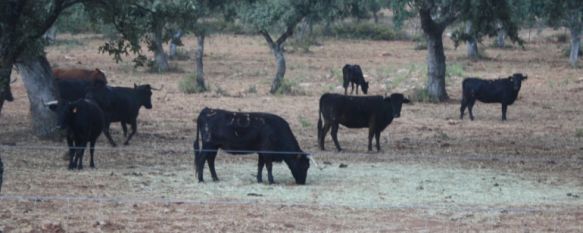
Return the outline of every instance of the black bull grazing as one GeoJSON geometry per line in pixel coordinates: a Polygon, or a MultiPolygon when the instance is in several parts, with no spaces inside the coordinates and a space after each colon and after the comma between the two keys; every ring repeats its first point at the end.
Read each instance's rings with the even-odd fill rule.
{"type": "Polygon", "coordinates": [[[462,85],[463,93],[460,110],[460,119],[463,119],[465,108],[468,108],[470,119],[474,121],[473,108],[476,100],[486,103],[501,103],[502,107],[502,120],[506,120],[507,106],[513,104],[517,97],[520,90],[522,81],[527,79],[527,76],[524,76],[520,73],[516,73],[507,78],[492,80],[485,80],[477,78],[467,78],[463,80],[462,85]]]}
{"type": "Polygon", "coordinates": [[[324,143],[325,137],[330,128],[332,138],[338,151],[342,151],[338,142],[337,135],[340,124],[350,128],[369,128],[368,141],[368,150],[372,151],[372,137],[375,137],[377,151],[380,151],[379,137],[381,132],[392,122],[393,118],[399,118],[401,109],[403,103],[411,102],[401,94],[396,93],[388,97],[377,96],[361,97],[347,96],[343,95],[326,93],[320,97],[318,128],[318,142],[321,149],[325,150],[324,143]],[[322,126],[322,118],[324,118],[324,123],[322,126]]]}
{"type": "Polygon", "coordinates": [[[64,101],[59,102],[55,101],[50,102],[47,104],[49,108],[58,113],[58,127],[66,132],[66,138],[69,149],[69,169],[83,169],[83,164],[82,163],[84,151],[88,143],[90,143],[90,167],[95,168],[94,159],[94,149],[97,138],[99,137],[104,127],[105,119],[103,112],[96,103],[88,99],[80,99],[72,102],[64,101]]]}
{"type": "Polygon", "coordinates": [[[198,116],[196,138],[194,142],[195,162],[196,172],[199,182],[203,182],[203,168],[206,160],[214,182],[219,180],[215,171],[214,163],[218,149],[222,149],[231,154],[243,154],[258,153],[258,161],[257,182],[262,183],[262,172],[264,165],[267,169],[269,184],[274,184],[272,172],[272,162],[285,162],[291,171],[297,184],[305,184],[309,165],[309,155],[302,151],[287,122],[277,115],[266,113],[255,113],[233,112],[217,109],[204,108],[198,116]],[[202,146],[199,150],[199,134],[201,138],[202,146]]]}

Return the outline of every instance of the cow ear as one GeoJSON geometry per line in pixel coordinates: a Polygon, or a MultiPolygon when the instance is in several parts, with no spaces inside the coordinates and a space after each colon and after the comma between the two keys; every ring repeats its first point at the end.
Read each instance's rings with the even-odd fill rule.
{"type": "Polygon", "coordinates": [[[75,107],[72,109],[72,113],[77,113],[77,107],[75,107]]]}
{"type": "Polygon", "coordinates": [[[523,80],[526,80],[528,77],[529,76],[523,76],[523,80]]]}
{"type": "Polygon", "coordinates": [[[134,84],[134,88],[137,88],[137,84],[135,82],[134,84]]]}

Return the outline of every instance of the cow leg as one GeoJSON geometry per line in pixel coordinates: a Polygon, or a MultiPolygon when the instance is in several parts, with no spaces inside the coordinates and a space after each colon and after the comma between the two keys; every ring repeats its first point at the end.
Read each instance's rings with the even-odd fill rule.
{"type": "Polygon", "coordinates": [[[351,96],[353,94],[354,90],[354,83],[351,83],[351,96]]]}
{"type": "Polygon", "coordinates": [[[136,119],[135,119],[130,122],[129,122],[131,126],[131,132],[124,143],[124,145],[129,145],[129,142],[132,137],[133,137],[137,130],[137,123],[136,119]]]}
{"type": "Polygon", "coordinates": [[[94,140],[91,140],[90,145],[90,166],[91,168],[95,168],[94,159],[94,149],[96,141],[96,139],[92,139],[94,140]]]}
{"type": "Polygon", "coordinates": [[[126,122],[122,121],[123,122],[120,122],[123,132],[124,137],[127,137],[127,126],[126,122]]]}
{"type": "Polygon", "coordinates": [[[507,120],[506,116],[507,110],[507,106],[509,106],[503,103],[502,104],[502,118],[503,122],[505,120],[507,120]]]}
{"type": "Polygon", "coordinates": [[[75,146],[73,142],[73,139],[69,136],[67,136],[67,142],[69,149],[69,164],[68,169],[70,169],[71,170],[76,168],[76,164],[74,163],[74,159],[76,152],[75,146]]]}
{"type": "Polygon", "coordinates": [[[380,134],[381,132],[379,131],[377,132],[375,132],[375,136],[376,142],[377,151],[378,151],[382,150],[380,148],[379,138],[380,140],[380,134]]]}
{"type": "Polygon", "coordinates": [[[215,152],[210,152],[207,158],[207,160],[213,181],[215,182],[219,181],[219,179],[216,173],[215,168],[215,163],[214,163],[216,158],[217,152],[218,151],[213,151],[215,152]]]}
{"type": "Polygon", "coordinates": [[[368,139],[368,150],[369,152],[372,151],[372,139],[374,134],[373,127],[371,127],[369,128],[368,139]]]}
{"type": "Polygon", "coordinates": [[[460,111],[460,120],[463,120],[465,110],[468,105],[468,102],[465,97],[464,99],[462,96],[460,111]]]}
{"type": "Polygon", "coordinates": [[[338,151],[340,151],[342,150],[338,142],[337,135],[339,127],[339,123],[338,125],[337,123],[332,125],[331,134],[333,140],[338,151]]]}
{"type": "Polygon", "coordinates": [[[258,165],[257,176],[256,176],[258,184],[263,182],[262,177],[262,171],[265,164],[264,157],[264,156],[260,154],[258,157],[258,165]]]}
{"type": "Polygon", "coordinates": [[[468,110],[470,118],[470,120],[472,120],[473,122],[474,118],[473,111],[473,107],[475,103],[475,99],[470,99],[472,100],[468,100],[468,110]]]}
{"type": "Polygon", "coordinates": [[[103,132],[112,147],[116,147],[116,143],[113,140],[110,134],[110,126],[111,122],[107,121],[104,126],[103,132]]]}
{"type": "Polygon", "coordinates": [[[331,127],[331,124],[327,122],[323,126],[321,134],[321,139],[320,137],[319,142],[321,150],[325,150],[325,139],[326,135],[329,131],[331,127]]]}
{"type": "Polygon", "coordinates": [[[78,149],[77,150],[77,154],[75,158],[75,162],[77,165],[77,169],[81,170],[82,168],[83,170],[83,157],[85,148],[87,145],[87,141],[83,140],[84,141],[79,141],[77,144],[78,149]]]}
{"type": "Polygon", "coordinates": [[[196,153],[195,151],[195,169],[197,177],[199,181],[200,182],[204,182],[203,178],[203,174],[204,162],[206,158],[206,155],[204,151],[204,145],[199,153],[196,153]]]}
{"type": "Polygon", "coordinates": [[[270,185],[273,184],[275,184],[274,179],[272,173],[272,168],[273,164],[271,155],[267,155],[264,160],[265,160],[265,164],[267,169],[268,177],[268,181],[270,185]]]}
{"type": "Polygon", "coordinates": [[[358,95],[359,85],[360,84],[356,84],[356,95],[358,95]]]}

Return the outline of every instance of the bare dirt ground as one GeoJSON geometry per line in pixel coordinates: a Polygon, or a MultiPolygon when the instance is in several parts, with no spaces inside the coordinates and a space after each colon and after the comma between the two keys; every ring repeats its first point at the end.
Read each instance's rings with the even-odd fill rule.
{"type": "MultiPolygon", "coordinates": [[[[111,148],[101,136],[96,153],[96,168],[69,172],[62,157],[66,143],[39,141],[31,135],[27,96],[21,80],[12,85],[15,102],[5,104],[0,121],[0,153],[5,165],[4,183],[0,197],[0,232],[340,232],[583,232],[583,210],[583,76],[580,69],[570,69],[560,50],[566,46],[549,40],[557,32],[549,31],[540,36],[532,36],[524,50],[516,47],[497,49],[484,42],[487,58],[475,62],[466,60],[463,47],[455,50],[447,40],[446,51],[450,73],[447,90],[452,100],[445,104],[416,103],[404,106],[402,115],[381,135],[381,153],[366,151],[366,130],[340,129],[339,140],[345,151],[337,154],[329,136],[326,141],[327,151],[320,151],[315,140],[319,96],[326,92],[340,92],[341,68],[345,63],[359,63],[371,84],[371,94],[401,92],[411,96],[413,88],[425,86],[425,51],[414,50],[414,42],[388,42],[345,40],[322,40],[322,46],[312,47],[310,53],[287,51],[287,77],[298,95],[267,95],[274,70],[274,61],[262,37],[215,35],[208,40],[205,58],[205,73],[211,92],[187,95],[178,90],[178,81],[194,71],[193,59],[172,62],[178,71],[166,74],[148,73],[126,61],[116,64],[106,55],[96,53],[104,38],[93,35],[61,36],[61,43],[48,49],[48,59],[54,67],[97,67],[105,71],[112,85],[130,86],[134,83],[148,83],[165,88],[153,96],[154,110],[142,109],[139,119],[139,129],[130,146],[111,148]],[[290,124],[303,149],[316,157],[322,168],[310,167],[307,186],[296,186],[288,169],[283,164],[274,167],[277,185],[255,184],[256,156],[230,156],[220,152],[217,163],[220,182],[197,183],[194,177],[192,145],[198,112],[205,107],[221,108],[236,111],[265,111],[283,116],[290,124]],[[515,72],[526,73],[529,78],[523,84],[518,101],[508,109],[508,121],[500,121],[500,106],[477,103],[474,109],[476,121],[459,120],[460,81],[467,75],[491,79],[510,75],[515,72]]],[[[187,37],[183,53],[193,56],[194,41],[187,37]]],[[[121,128],[117,124],[112,127],[114,139],[121,141],[121,128]]]]}

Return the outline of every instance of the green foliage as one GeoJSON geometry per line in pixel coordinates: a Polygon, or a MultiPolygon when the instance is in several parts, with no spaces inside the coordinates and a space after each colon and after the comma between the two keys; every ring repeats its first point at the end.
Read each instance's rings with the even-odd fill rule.
{"type": "Polygon", "coordinates": [[[577,128],[575,131],[575,137],[579,138],[583,138],[583,129],[581,128],[577,128]]]}
{"type": "Polygon", "coordinates": [[[256,94],[257,92],[257,88],[255,84],[252,84],[252,86],[251,84],[245,92],[249,94],[256,94]]]}
{"type": "Polygon", "coordinates": [[[301,89],[298,82],[294,80],[284,79],[281,82],[280,87],[276,90],[275,94],[280,95],[306,95],[305,91],[301,89]]]}
{"type": "Polygon", "coordinates": [[[208,90],[205,87],[198,85],[198,82],[196,82],[196,75],[194,74],[190,74],[190,75],[183,77],[183,79],[179,81],[178,86],[179,90],[183,92],[184,93],[189,94],[205,92],[208,90]]]}
{"type": "Polygon", "coordinates": [[[298,116],[298,121],[299,119],[300,125],[304,128],[310,128],[312,127],[312,123],[302,115],[298,116]]]}
{"type": "Polygon", "coordinates": [[[454,63],[452,64],[448,64],[446,71],[446,77],[450,78],[455,77],[459,77],[463,78],[465,75],[465,71],[463,65],[458,63],[454,63]]]}
{"type": "Polygon", "coordinates": [[[415,88],[412,90],[412,94],[408,97],[412,102],[429,103],[433,103],[440,102],[434,98],[428,93],[427,89],[423,88],[415,88]]]}
{"type": "Polygon", "coordinates": [[[345,22],[337,24],[333,27],[332,31],[333,35],[339,38],[354,39],[382,40],[386,40],[387,41],[392,40],[399,39],[396,32],[386,25],[381,24],[377,24],[370,22],[363,22],[345,22]]]}

